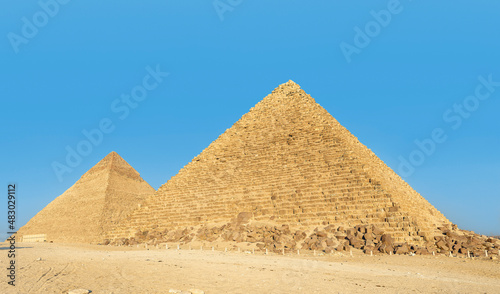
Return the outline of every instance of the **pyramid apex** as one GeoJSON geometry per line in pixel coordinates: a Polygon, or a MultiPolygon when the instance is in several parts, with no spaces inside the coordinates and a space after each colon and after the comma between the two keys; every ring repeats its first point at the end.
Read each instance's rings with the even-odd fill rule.
{"type": "Polygon", "coordinates": [[[108,155],[107,155],[103,158],[111,157],[109,158],[114,158],[116,156],[120,157],[118,153],[114,151],[110,151],[112,152],[108,153],[108,155]]]}
{"type": "Polygon", "coordinates": [[[302,93],[302,94],[306,94],[305,93],[298,84],[291,80],[288,81],[288,82],[281,84],[276,88],[275,88],[269,96],[293,96],[297,93],[303,92],[302,93]]]}
{"type": "Polygon", "coordinates": [[[120,162],[124,162],[124,160],[117,152],[113,151],[112,151],[109,153],[95,165],[97,166],[101,166],[105,167],[112,168],[113,165],[118,163],[120,162]]]}
{"type": "Polygon", "coordinates": [[[140,174],[131,166],[115,151],[112,151],[102,159],[93,167],[86,173],[82,177],[82,178],[89,174],[92,174],[101,170],[114,171],[118,172],[122,174],[126,174],[130,177],[140,179],[140,174]]]}
{"type": "Polygon", "coordinates": [[[284,105],[290,105],[295,103],[297,106],[307,104],[315,103],[315,100],[302,89],[301,89],[300,85],[291,80],[282,84],[281,84],[273,90],[271,94],[268,95],[257,104],[256,107],[264,105],[267,107],[280,107],[284,105]]]}
{"type": "Polygon", "coordinates": [[[275,90],[289,92],[296,91],[301,89],[299,85],[293,81],[291,80],[289,80],[289,81],[278,86],[275,90]]]}

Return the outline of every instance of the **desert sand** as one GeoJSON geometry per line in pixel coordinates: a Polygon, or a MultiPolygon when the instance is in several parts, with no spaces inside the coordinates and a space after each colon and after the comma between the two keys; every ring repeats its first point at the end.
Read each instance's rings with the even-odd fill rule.
{"type": "MultiPolygon", "coordinates": [[[[70,290],[82,288],[90,290],[95,293],[169,293],[170,289],[188,290],[197,288],[209,293],[496,293],[500,293],[500,263],[498,259],[471,259],[441,256],[377,255],[356,254],[352,256],[336,253],[331,255],[313,256],[310,251],[284,256],[273,253],[266,255],[261,252],[229,251],[225,253],[223,248],[213,251],[209,248],[176,249],[176,245],[172,244],[168,248],[145,248],[71,244],[33,243],[20,243],[17,252],[18,269],[15,288],[8,285],[6,275],[2,274],[1,293],[66,293],[70,290]]],[[[6,243],[2,243],[1,267],[5,268],[7,264],[6,243]]]]}

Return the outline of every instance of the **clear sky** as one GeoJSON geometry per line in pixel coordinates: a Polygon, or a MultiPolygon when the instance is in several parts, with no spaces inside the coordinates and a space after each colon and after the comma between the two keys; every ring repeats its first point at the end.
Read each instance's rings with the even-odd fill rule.
{"type": "MultiPolygon", "coordinates": [[[[72,0],[4,1],[0,13],[0,70],[1,116],[0,175],[5,195],[9,181],[18,184],[18,227],[23,225],[41,209],[71,186],[90,168],[112,150],[127,160],[156,190],[278,85],[292,79],[430,202],[461,228],[487,234],[500,234],[500,74],[499,1],[290,1],[223,0],[217,1],[78,1],[72,0]],[[85,153],[80,160],[65,161],[69,149],[85,153]],[[86,142],[85,131],[94,134],[94,144],[86,142]],[[93,131],[101,127],[102,138],[93,131]]],[[[7,231],[6,211],[7,201],[5,196],[0,213],[2,235],[7,231]]]]}

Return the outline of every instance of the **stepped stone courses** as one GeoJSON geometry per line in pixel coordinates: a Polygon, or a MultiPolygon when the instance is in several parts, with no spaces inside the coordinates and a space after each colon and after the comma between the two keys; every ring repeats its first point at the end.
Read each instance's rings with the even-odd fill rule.
{"type": "MultiPolygon", "coordinates": [[[[106,237],[112,241],[148,236],[152,239],[165,233],[180,230],[179,236],[191,226],[206,226],[216,223],[230,223],[240,212],[255,221],[272,222],[277,226],[286,225],[298,230],[313,229],[319,226],[332,224],[349,228],[357,226],[372,225],[389,236],[396,243],[406,243],[421,246],[442,234],[438,227],[450,228],[451,223],[437,210],[387,166],[372,152],[293,82],[289,81],[277,88],[253,108],[165,184],[153,195],[147,197],[142,205],[118,225],[110,230],[106,237]]],[[[351,238],[348,243],[360,247],[359,238],[351,238]]]]}
{"type": "Polygon", "coordinates": [[[115,152],[111,152],[103,159],[86,173],[70,188],[49,204],[18,231],[18,235],[47,234],[47,241],[77,243],[96,243],[102,240],[105,232],[116,225],[116,223],[133,211],[145,199],[146,195],[154,193],[154,189],[140,177],[139,173],[135,170],[115,152]]]}

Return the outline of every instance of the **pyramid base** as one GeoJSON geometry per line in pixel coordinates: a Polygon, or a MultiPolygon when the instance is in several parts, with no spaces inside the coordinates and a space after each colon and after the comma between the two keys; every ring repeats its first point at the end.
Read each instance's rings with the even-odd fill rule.
{"type": "Polygon", "coordinates": [[[391,234],[374,225],[357,225],[353,227],[346,226],[332,225],[305,228],[301,227],[294,227],[272,221],[263,222],[249,219],[244,216],[232,220],[231,222],[166,229],[139,230],[127,238],[105,239],[102,244],[106,245],[127,246],[137,246],[141,244],[146,244],[150,246],[163,246],[168,243],[190,248],[201,247],[220,247],[220,244],[227,244],[226,248],[238,248],[242,250],[253,250],[278,253],[312,252],[320,254],[347,253],[355,252],[373,255],[382,254],[396,254],[423,255],[440,254],[470,257],[499,256],[500,240],[495,238],[478,235],[472,232],[460,230],[455,226],[449,227],[442,227],[433,235],[418,236],[414,241],[400,241],[391,234]]]}

